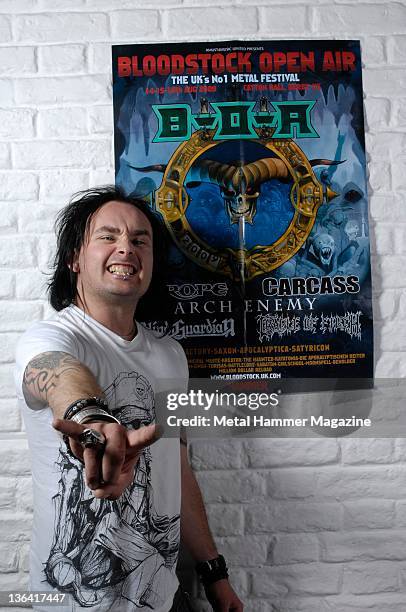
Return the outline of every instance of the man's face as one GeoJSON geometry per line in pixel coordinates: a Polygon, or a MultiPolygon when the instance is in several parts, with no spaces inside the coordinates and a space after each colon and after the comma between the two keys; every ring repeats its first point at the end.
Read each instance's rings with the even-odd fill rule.
{"type": "Polygon", "coordinates": [[[126,301],[132,303],[135,307],[138,301],[147,290],[151,281],[153,262],[152,226],[146,216],[132,205],[117,201],[111,201],[101,207],[92,217],[82,246],[72,265],[73,272],[77,272],[77,287],[78,293],[85,305],[92,306],[92,300],[103,300],[107,303],[122,303],[126,301]]]}

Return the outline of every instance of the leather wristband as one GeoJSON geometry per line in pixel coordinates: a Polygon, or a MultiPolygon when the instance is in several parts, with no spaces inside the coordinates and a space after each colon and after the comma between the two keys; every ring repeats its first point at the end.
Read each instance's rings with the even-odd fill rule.
{"type": "Polygon", "coordinates": [[[101,409],[109,413],[110,413],[107,402],[101,397],[94,396],[94,397],[83,398],[76,401],[69,405],[64,414],[63,419],[71,420],[73,416],[82,410],[88,407],[92,406],[96,406],[101,409]]]}
{"type": "Polygon", "coordinates": [[[211,584],[220,580],[228,578],[228,570],[225,559],[222,555],[220,555],[214,559],[198,563],[195,568],[200,580],[205,587],[211,584]]]}

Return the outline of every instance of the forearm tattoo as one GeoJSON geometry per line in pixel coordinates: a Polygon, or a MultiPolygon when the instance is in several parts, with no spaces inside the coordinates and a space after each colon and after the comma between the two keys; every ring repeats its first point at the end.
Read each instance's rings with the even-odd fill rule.
{"type": "Polygon", "coordinates": [[[51,390],[57,386],[61,376],[69,372],[79,372],[82,366],[79,361],[67,353],[61,352],[45,352],[30,361],[25,370],[23,380],[23,390],[26,398],[34,398],[48,403],[48,395],[51,390]]]}

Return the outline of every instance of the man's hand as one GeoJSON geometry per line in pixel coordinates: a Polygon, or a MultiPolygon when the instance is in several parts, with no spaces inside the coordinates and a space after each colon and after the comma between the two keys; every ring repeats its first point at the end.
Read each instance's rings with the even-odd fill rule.
{"type": "Polygon", "coordinates": [[[205,591],[207,598],[215,612],[242,612],[244,606],[235,593],[227,579],[222,579],[211,584],[205,587],[205,591]]]}
{"type": "Polygon", "coordinates": [[[105,422],[94,422],[81,425],[73,421],[56,418],[53,422],[54,428],[69,437],[71,450],[77,458],[84,462],[86,481],[94,496],[111,500],[117,499],[130,484],[133,480],[135,466],[143,449],[158,440],[161,435],[161,431],[159,425],[149,425],[136,430],[128,430],[120,424],[105,422]],[[83,448],[78,440],[80,435],[84,430],[90,428],[99,431],[106,438],[106,444],[103,450],[95,448],[83,448]]]}

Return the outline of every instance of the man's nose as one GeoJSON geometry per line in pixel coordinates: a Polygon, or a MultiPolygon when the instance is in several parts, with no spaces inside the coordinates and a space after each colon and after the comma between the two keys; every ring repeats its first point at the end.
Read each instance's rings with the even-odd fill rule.
{"type": "Polygon", "coordinates": [[[133,254],[134,252],[134,245],[130,239],[126,236],[122,236],[119,241],[118,244],[118,250],[120,253],[127,254],[133,254]]]}

